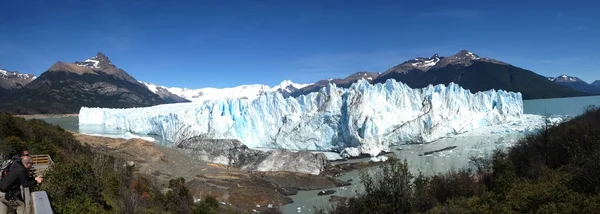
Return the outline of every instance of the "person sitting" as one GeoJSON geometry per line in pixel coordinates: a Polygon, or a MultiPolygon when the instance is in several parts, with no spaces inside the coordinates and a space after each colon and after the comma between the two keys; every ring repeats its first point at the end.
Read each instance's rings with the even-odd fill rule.
{"type": "Polygon", "coordinates": [[[27,187],[32,187],[43,182],[43,177],[39,176],[32,180],[29,179],[29,170],[33,164],[33,161],[30,156],[22,156],[21,161],[17,161],[13,163],[10,170],[4,178],[0,182],[0,191],[5,193],[5,200],[13,200],[18,199],[23,201],[20,191],[20,186],[27,187]]]}

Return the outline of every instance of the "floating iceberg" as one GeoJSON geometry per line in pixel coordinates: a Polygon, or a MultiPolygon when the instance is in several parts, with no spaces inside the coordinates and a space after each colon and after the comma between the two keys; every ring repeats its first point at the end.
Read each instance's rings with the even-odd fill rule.
{"type": "Polygon", "coordinates": [[[523,115],[523,104],[521,94],[501,90],[472,93],[456,84],[430,86],[420,89],[412,89],[405,84],[391,79],[382,84],[370,84],[365,80],[361,80],[347,88],[339,88],[333,83],[317,92],[301,96],[285,98],[280,94],[275,92],[263,94],[253,100],[237,99],[208,100],[201,103],[188,103],[168,104],[142,108],[114,109],[82,107],[79,114],[79,124],[97,124],[119,128],[135,133],[158,135],[171,142],[177,142],[195,136],[202,136],[209,139],[238,139],[250,148],[261,148],[320,151],[341,151],[350,147],[352,152],[375,156],[384,151],[389,151],[389,145],[432,141],[483,127],[518,121],[523,115]]]}

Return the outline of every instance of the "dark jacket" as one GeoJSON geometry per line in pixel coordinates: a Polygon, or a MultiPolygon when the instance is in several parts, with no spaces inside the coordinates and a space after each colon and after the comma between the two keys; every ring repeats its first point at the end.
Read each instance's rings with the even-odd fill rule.
{"type": "Polygon", "coordinates": [[[22,186],[25,187],[29,187],[33,186],[38,183],[34,180],[29,179],[28,173],[29,171],[24,166],[20,160],[19,161],[15,161],[12,165],[10,170],[7,175],[2,178],[0,182],[0,192],[6,192],[12,190],[18,189],[22,186]]]}

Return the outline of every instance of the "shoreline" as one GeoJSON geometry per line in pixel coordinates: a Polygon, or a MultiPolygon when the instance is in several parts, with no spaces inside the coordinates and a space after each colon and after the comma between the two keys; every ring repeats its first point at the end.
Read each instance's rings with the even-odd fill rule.
{"type": "Polygon", "coordinates": [[[12,116],[19,117],[26,119],[40,119],[53,118],[72,117],[77,117],[80,115],[77,113],[73,113],[75,114],[40,114],[22,115],[14,115],[12,116]]]}

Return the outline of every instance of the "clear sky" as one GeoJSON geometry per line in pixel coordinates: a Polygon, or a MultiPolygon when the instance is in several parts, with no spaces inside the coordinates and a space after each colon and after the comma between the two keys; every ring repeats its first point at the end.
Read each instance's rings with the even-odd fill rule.
{"type": "Polygon", "coordinates": [[[275,85],[286,78],[299,83],[307,83],[322,79],[345,76],[363,70],[381,72],[404,61],[418,56],[451,55],[464,48],[484,57],[490,57],[549,76],[557,76],[563,73],[579,77],[589,82],[600,78],[600,58],[597,53],[600,48],[600,3],[596,1],[523,1],[505,0],[492,3],[485,1],[303,1],[249,0],[242,1],[110,0],[3,0],[0,4],[0,68],[39,75],[57,61],[74,61],[87,59],[101,50],[112,62],[138,79],[163,85],[193,88],[210,87],[225,87],[257,83],[275,85]]]}

